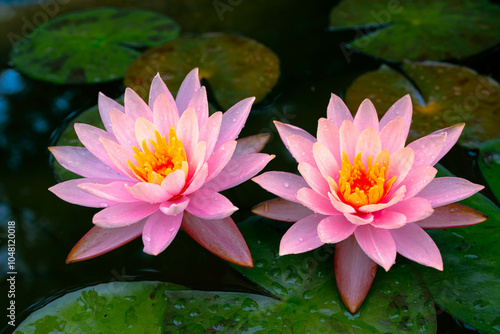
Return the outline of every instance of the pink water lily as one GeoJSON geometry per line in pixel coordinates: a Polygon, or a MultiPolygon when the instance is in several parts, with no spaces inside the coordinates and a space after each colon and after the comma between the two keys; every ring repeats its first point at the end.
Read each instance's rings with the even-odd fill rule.
{"type": "Polygon", "coordinates": [[[258,153],[267,140],[267,136],[259,135],[236,140],[248,117],[254,98],[248,98],[239,102],[224,113],[216,112],[209,116],[207,97],[205,87],[200,87],[197,68],[187,75],[180,88],[175,100],[158,74],[153,80],[147,105],[132,89],[126,88],[123,106],[100,93],[99,100],[99,110],[105,130],[85,124],[75,124],[76,133],[84,147],[51,147],[50,151],[63,167],[83,177],[57,184],[49,190],[65,201],[84,206],[102,208],[93,218],[94,227],[82,238],[69,254],[67,262],[79,261],[97,256],[116,248],[142,235],[144,250],[147,254],[157,255],[167,248],[181,228],[208,250],[224,259],[239,265],[252,267],[253,263],[249,250],[241,234],[230,216],[237,208],[219,192],[237,185],[256,175],[274,156],[258,153]]]}
{"type": "Polygon", "coordinates": [[[450,149],[456,142],[464,126],[460,124],[443,129],[405,145],[412,117],[411,99],[408,94],[395,103],[379,121],[376,111],[370,100],[364,100],[354,118],[340,98],[333,94],[327,109],[327,117],[319,120],[316,138],[298,127],[277,122],[276,126],[284,143],[298,163],[298,169],[301,175],[275,171],[265,173],[252,179],[270,192],[280,197],[263,203],[253,209],[255,213],[272,219],[295,222],[281,239],[279,255],[295,254],[309,251],[327,243],[336,243],[334,263],[337,287],[348,310],[354,313],[359,309],[369,290],[378,265],[382,266],[387,272],[395,262],[397,253],[421,264],[443,271],[443,262],[437,246],[423,228],[443,228],[475,224],[486,220],[485,215],[465,206],[452,203],[469,197],[484,187],[456,177],[435,177],[437,170],[433,167],[450,149]]]}

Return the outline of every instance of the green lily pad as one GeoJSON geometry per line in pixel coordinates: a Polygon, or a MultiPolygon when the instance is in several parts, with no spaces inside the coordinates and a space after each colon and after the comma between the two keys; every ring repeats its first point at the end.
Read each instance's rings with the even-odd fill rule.
{"type": "MultiPolygon", "coordinates": [[[[443,258],[444,270],[440,272],[418,265],[418,269],[438,306],[461,321],[485,333],[500,333],[500,270],[498,263],[500,256],[500,248],[498,244],[498,234],[500,230],[500,209],[480,193],[460,202],[488,215],[489,219],[482,223],[472,226],[457,228],[426,230],[439,247],[443,258]]],[[[440,176],[452,176],[448,171],[440,167],[440,176]]]]}
{"type": "Polygon", "coordinates": [[[158,282],[112,282],[114,283],[101,284],[69,293],[33,313],[19,325],[14,333],[18,334],[39,333],[130,333],[162,333],[163,318],[168,306],[167,299],[164,293],[167,290],[183,289],[183,287],[174,284],[158,282]]]}
{"type": "Polygon", "coordinates": [[[180,30],[179,26],[171,19],[157,13],[143,10],[137,10],[104,8],[72,13],[60,16],[38,27],[29,35],[19,41],[14,47],[11,59],[15,66],[22,72],[29,76],[42,80],[60,84],[68,83],[73,84],[93,83],[104,82],[119,79],[123,76],[127,68],[140,54],[140,49],[155,46],[177,38],[180,30]]]}
{"type": "Polygon", "coordinates": [[[500,201],[500,140],[493,140],[482,143],[479,147],[480,151],[479,159],[478,160],[480,169],[490,188],[498,201],[500,201]]]}
{"type": "Polygon", "coordinates": [[[142,54],[128,69],[125,78],[125,85],[130,87],[143,97],[147,97],[151,81],[155,74],[159,73],[169,88],[173,93],[177,92],[185,75],[195,67],[199,67],[199,77],[207,81],[217,102],[225,109],[245,98],[255,96],[257,102],[265,97],[275,85],[279,77],[279,60],[275,53],[265,46],[252,39],[236,35],[212,33],[193,37],[186,36],[151,49],[142,54]]]}
{"type": "Polygon", "coordinates": [[[403,65],[404,75],[385,65],[376,70],[358,77],[348,89],[346,93],[346,102],[351,111],[355,111],[366,97],[374,103],[380,118],[394,102],[406,94],[410,94],[413,102],[413,121],[409,136],[411,141],[445,127],[464,122],[467,123],[458,142],[462,145],[471,148],[478,147],[482,142],[499,137],[498,126],[500,111],[500,84],[489,77],[481,75],[468,68],[439,62],[405,62],[403,65]]]}
{"type": "Polygon", "coordinates": [[[413,1],[409,0],[381,2],[367,0],[363,1],[344,0],[332,10],[330,16],[330,28],[335,30],[346,29],[355,29],[356,33],[355,39],[349,44],[341,45],[347,58],[354,52],[363,52],[376,57],[397,61],[407,60],[440,60],[452,58],[463,58],[480,52],[494,46],[500,42],[500,6],[493,4],[486,0],[465,0],[413,1]]]}

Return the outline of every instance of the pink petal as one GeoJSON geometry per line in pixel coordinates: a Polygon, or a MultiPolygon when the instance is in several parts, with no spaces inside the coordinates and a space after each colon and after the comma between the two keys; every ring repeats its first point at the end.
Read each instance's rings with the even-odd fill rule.
{"type": "Polygon", "coordinates": [[[393,211],[398,212],[406,216],[406,223],[412,223],[421,220],[428,217],[433,214],[434,210],[432,208],[430,204],[426,199],[418,197],[414,197],[409,199],[401,201],[391,206],[390,210],[393,211]]]}
{"type": "Polygon", "coordinates": [[[142,234],[142,232],[145,221],[143,221],[125,227],[110,229],[106,229],[95,226],[85,234],[75,246],[71,250],[66,260],[66,264],[79,261],[90,259],[106,253],[119,247],[133,240],[142,234]]]}
{"type": "Polygon", "coordinates": [[[435,208],[433,214],[425,219],[416,222],[417,225],[423,228],[445,228],[465,226],[473,225],[484,221],[489,218],[480,212],[466,206],[456,203],[453,203],[435,208]]]}
{"type": "Polygon", "coordinates": [[[314,213],[311,210],[299,203],[288,201],[281,198],[276,198],[261,203],[252,209],[252,212],[258,215],[272,219],[282,221],[295,222],[308,216],[314,213]]]}
{"type": "Polygon", "coordinates": [[[205,188],[219,192],[236,186],[252,178],[264,168],[270,160],[271,160],[276,156],[260,153],[253,153],[255,154],[250,154],[233,157],[221,172],[212,180],[205,185],[205,188]]]}
{"type": "Polygon", "coordinates": [[[290,152],[295,159],[299,163],[303,161],[309,163],[311,166],[316,167],[316,163],[313,154],[313,148],[314,142],[299,135],[294,135],[286,137],[287,147],[290,152]]]}
{"type": "Polygon", "coordinates": [[[124,101],[125,109],[125,114],[134,121],[139,117],[143,117],[151,121],[153,120],[153,117],[151,109],[148,106],[137,93],[130,88],[127,87],[125,91],[124,101]]]}
{"type": "Polygon", "coordinates": [[[387,195],[383,200],[384,201],[377,204],[370,204],[362,206],[357,210],[360,212],[367,213],[371,213],[390,207],[395,204],[402,200],[405,196],[406,190],[406,186],[402,185],[395,191],[387,195]]]}
{"type": "Polygon", "coordinates": [[[198,119],[198,124],[200,128],[205,123],[208,118],[209,114],[209,109],[206,90],[204,85],[195,92],[186,108],[193,108],[196,112],[198,119]]]}
{"type": "Polygon", "coordinates": [[[112,169],[94,156],[89,150],[83,147],[58,146],[56,147],[49,147],[50,152],[54,155],[55,159],[66,169],[81,176],[86,177],[106,178],[117,179],[129,179],[112,169]]]}
{"type": "Polygon", "coordinates": [[[337,181],[341,167],[335,159],[333,155],[326,146],[319,142],[313,143],[313,156],[319,171],[325,180],[327,180],[329,176],[337,181]]]}
{"type": "Polygon", "coordinates": [[[179,120],[179,115],[176,106],[172,105],[170,101],[164,93],[160,93],[156,99],[153,106],[153,119],[154,127],[158,130],[161,135],[167,136],[171,127],[174,126],[174,130],[176,128],[179,120]]]}
{"type": "Polygon", "coordinates": [[[208,166],[208,174],[206,182],[208,182],[220,174],[221,171],[226,167],[228,163],[231,159],[237,144],[237,142],[233,140],[227,142],[219,147],[210,157],[207,162],[208,166]]]}
{"type": "Polygon", "coordinates": [[[133,173],[128,164],[127,161],[131,161],[132,163],[136,163],[136,160],[133,154],[127,149],[118,144],[113,141],[101,137],[100,140],[110,159],[114,166],[120,170],[122,174],[127,176],[133,180],[138,180],[137,176],[133,173]]]}
{"type": "Polygon", "coordinates": [[[173,240],[180,228],[183,216],[183,213],[173,216],[168,216],[159,211],[156,212],[147,219],[143,229],[142,236],[144,247],[143,252],[153,255],[157,255],[167,248],[173,240]]]}
{"type": "Polygon", "coordinates": [[[353,122],[356,127],[360,133],[366,129],[371,127],[374,131],[378,133],[379,129],[379,122],[377,113],[375,108],[373,104],[369,99],[365,99],[360,105],[356,114],[353,122]]]}
{"type": "Polygon", "coordinates": [[[108,201],[121,202],[135,202],[138,200],[128,192],[126,186],[131,186],[136,182],[130,181],[114,181],[109,183],[104,184],[100,183],[80,183],[78,186],[80,189],[92,195],[108,201]]]}
{"type": "Polygon", "coordinates": [[[175,200],[165,202],[160,205],[160,210],[163,214],[171,216],[175,216],[183,212],[189,204],[190,200],[187,196],[183,196],[175,200]]]}
{"type": "Polygon", "coordinates": [[[342,201],[336,192],[330,192],[329,191],[328,196],[330,200],[330,204],[335,208],[335,210],[344,214],[352,214],[356,212],[356,210],[351,206],[343,202],[342,201]]]}
{"type": "MultiPolygon", "coordinates": [[[[298,170],[303,177],[307,184],[314,190],[318,193],[323,195],[327,194],[330,190],[329,184],[326,180],[317,169],[305,162],[301,162],[298,166],[298,170]]],[[[305,187],[307,186],[302,186],[305,187]]]]}
{"type": "Polygon", "coordinates": [[[220,146],[226,142],[231,140],[235,140],[241,131],[250,112],[252,104],[256,98],[252,97],[251,98],[247,98],[237,103],[224,113],[222,117],[221,127],[219,137],[215,147],[216,150],[220,146]]]}
{"type": "Polygon", "coordinates": [[[425,197],[420,195],[421,190],[425,188],[430,182],[432,182],[437,172],[436,168],[429,166],[420,166],[411,170],[408,174],[405,179],[399,186],[406,186],[406,192],[404,198],[407,199],[414,197],[418,194],[418,197],[425,197]]]}
{"type": "Polygon", "coordinates": [[[133,152],[131,145],[138,147],[139,145],[136,139],[135,134],[135,126],[134,121],[127,116],[125,114],[114,108],[110,110],[110,118],[113,132],[117,139],[119,144],[133,152]]]}
{"type": "Polygon", "coordinates": [[[206,182],[207,177],[208,173],[208,164],[204,163],[200,169],[195,173],[193,178],[190,181],[188,186],[183,192],[184,195],[188,195],[195,191],[196,191],[202,187],[206,182]]]}
{"type": "Polygon", "coordinates": [[[282,141],[285,145],[287,149],[289,149],[288,142],[286,138],[290,136],[300,136],[312,142],[316,142],[316,138],[304,130],[296,126],[295,126],[288,124],[283,123],[278,121],[274,121],[274,123],[277,129],[279,134],[282,141]]]}
{"type": "Polygon", "coordinates": [[[98,107],[101,119],[103,123],[105,128],[108,132],[112,133],[112,128],[109,113],[112,108],[114,108],[122,112],[123,114],[124,110],[124,107],[120,104],[114,100],[109,98],[103,94],[99,92],[98,99],[98,107]]]}
{"type": "Polygon", "coordinates": [[[138,200],[153,204],[154,203],[161,203],[171,198],[176,194],[171,193],[169,190],[157,184],[145,182],[139,182],[132,186],[127,188],[128,192],[134,197],[138,200]]]}
{"type": "Polygon", "coordinates": [[[433,208],[441,206],[461,200],[471,196],[484,188],[484,186],[473,183],[465,179],[456,177],[441,177],[432,180],[427,186],[418,193],[418,196],[428,200],[433,208]]]}
{"type": "Polygon", "coordinates": [[[374,215],[370,213],[368,214],[363,214],[355,213],[357,214],[344,213],[344,217],[350,222],[353,224],[358,225],[363,225],[370,224],[374,219],[374,215]]]}
{"type": "Polygon", "coordinates": [[[359,309],[369,291],[375,276],[378,265],[367,256],[359,246],[353,235],[345,240],[336,244],[335,248],[334,259],[335,277],[338,290],[344,304],[352,314],[356,313],[359,309]]]}
{"type": "Polygon", "coordinates": [[[399,228],[403,226],[407,223],[406,217],[404,214],[390,210],[382,210],[374,214],[374,220],[370,225],[377,228],[388,229],[395,229],[399,228]]]}
{"type": "Polygon", "coordinates": [[[142,219],[147,217],[158,210],[160,204],[153,204],[142,202],[133,202],[131,203],[120,203],[104,209],[95,214],[93,218],[93,223],[98,226],[104,228],[114,228],[127,226],[136,223],[142,219]]]}
{"type": "Polygon", "coordinates": [[[196,91],[200,89],[200,83],[198,73],[198,68],[194,68],[194,69],[190,71],[183,81],[180,87],[176,97],[176,102],[180,116],[187,109],[188,105],[196,91]]]}
{"type": "Polygon", "coordinates": [[[436,131],[430,135],[445,133],[447,134],[446,139],[445,145],[441,151],[435,158],[431,165],[433,165],[439,161],[454,145],[457,141],[465,125],[465,123],[461,123],[436,131]]]}
{"type": "Polygon", "coordinates": [[[160,94],[164,94],[167,98],[170,103],[170,104],[176,111],[178,115],[177,107],[174,99],[163,80],[161,78],[159,74],[158,74],[153,78],[150,91],[148,104],[152,109],[157,98],[160,94]]]}
{"type": "Polygon", "coordinates": [[[163,181],[162,180],[161,186],[166,189],[170,193],[176,195],[180,193],[184,188],[186,180],[186,176],[183,170],[177,170],[167,175],[163,181]]]}
{"type": "Polygon", "coordinates": [[[396,117],[384,126],[379,133],[381,142],[382,149],[387,149],[390,154],[401,148],[403,148],[406,140],[405,126],[404,121],[401,117],[396,117]]]}
{"type": "Polygon", "coordinates": [[[356,240],[361,248],[367,256],[380,265],[387,271],[388,271],[395,261],[396,255],[396,245],[389,231],[388,230],[376,228],[369,225],[362,226],[358,226],[354,233],[356,240]]]}
{"type": "Polygon", "coordinates": [[[206,165],[205,161],[206,151],[206,142],[200,141],[202,142],[198,142],[188,161],[188,166],[189,166],[187,178],[187,182],[190,183],[195,175],[202,169],[204,165],[206,165]]]}
{"type": "Polygon", "coordinates": [[[343,123],[346,120],[353,122],[353,118],[349,110],[343,100],[335,94],[331,94],[331,97],[327,109],[327,118],[331,121],[339,128],[343,123]]]}
{"type": "Polygon", "coordinates": [[[365,165],[369,156],[373,156],[371,157],[374,158],[382,151],[381,141],[378,132],[374,128],[370,127],[361,132],[357,141],[355,150],[356,154],[362,153],[362,160],[365,165]]]}
{"type": "Polygon", "coordinates": [[[432,267],[441,271],[443,270],[443,264],[440,252],[433,240],[431,238],[422,228],[415,224],[410,223],[400,228],[390,231],[396,245],[397,252],[407,258],[424,265],[432,267]]]}
{"type": "Polygon", "coordinates": [[[238,139],[236,148],[233,156],[237,156],[246,154],[255,153],[259,153],[264,147],[270,139],[271,135],[265,133],[263,134],[259,134],[246,137],[238,139]]]}
{"type": "Polygon", "coordinates": [[[199,137],[199,141],[206,141],[206,153],[205,160],[208,160],[214,151],[215,146],[219,135],[220,127],[222,119],[222,112],[215,112],[205,121],[200,129],[199,137]]]}
{"type": "Polygon", "coordinates": [[[248,267],[253,267],[253,261],[246,242],[233,221],[230,217],[216,220],[204,220],[185,212],[182,227],[182,228],[197,242],[211,252],[225,260],[238,265],[248,267]]]}
{"type": "Polygon", "coordinates": [[[339,131],[340,145],[340,150],[339,152],[341,156],[344,151],[351,160],[352,164],[356,153],[356,147],[358,140],[359,136],[359,132],[353,123],[349,121],[344,121],[341,126],[339,131]]]}
{"type": "Polygon", "coordinates": [[[298,201],[316,213],[324,215],[338,215],[341,213],[335,210],[330,201],[330,200],[311,189],[306,187],[298,190],[296,197],[298,201]]]}
{"type": "Polygon", "coordinates": [[[333,154],[336,161],[341,161],[341,156],[338,148],[340,147],[339,129],[333,122],[329,120],[324,118],[320,118],[318,122],[317,140],[327,147],[332,154],[333,154]]]}
{"type": "Polygon", "coordinates": [[[395,187],[404,181],[407,175],[411,169],[413,164],[414,158],[414,151],[410,148],[407,147],[396,150],[390,157],[390,165],[388,173],[387,180],[391,179],[394,175],[397,178],[391,187],[395,187]]]}
{"type": "Polygon", "coordinates": [[[262,174],[252,179],[256,183],[266,190],[284,199],[294,202],[298,202],[296,197],[297,193],[301,188],[308,187],[307,183],[301,176],[294,174],[286,172],[271,171],[262,174]]]}
{"type": "Polygon", "coordinates": [[[404,142],[405,142],[408,134],[411,122],[412,116],[412,103],[411,98],[409,94],[407,94],[393,104],[385,114],[380,121],[380,128],[383,129],[389,122],[398,117],[402,118],[404,122],[404,142]]]}
{"type": "Polygon", "coordinates": [[[111,141],[115,141],[116,139],[114,135],[104,131],[101,129],[87,124],[79,123],[75,123],[74,127],[78,137],[81,143],[97,158],[103,162],[103,163],[121,174],[118,168],[113,164],[99,138],[106,138],[111,141]]]}
{"type": "Polygon", "coordinates": [[[194,109],[190,108],[185,110],[179,120],[177,127],[177,134],[178,138],[182,139],[182,143],[184,147],[188,161],[190,160],[198,143],[199,139],[199,132],[198,121],[196,113],[194,109]]]}
{"type": "Polygon", "coordinates": [[[414,167],[425,165],[433,166],[437,156],[438,156],[443,149],[446,141],[446,133],[440,133],[442,134],[430,135],[426,136],[418,139],[409,144],[407,147],[412,149],[414,151],[415,155],[413,166],[414,167]]]}
{"type": "Polygon", "coordinates": [[[317,233],[320,239],[324,243],[336,243],[346,239],[357,229],[357,225],[353,224],[346,219],[343,215],[338,215],[336,216],[329,216],[323,219],[319,224],[317,228],[317,233]]]}
{"type": "Polygon", "coordinates": [[[206,189],[199,189],[199,190],[189,195],[190,200],[189,204],[186,208],[186,211],[198,217],[205,219],[221,219],[229,216],[238,209],[224,196],[216,192],[206,189]]]}
{"type": "Polygon", "coordinates": [[[312,214],[298,221],[291,226],[283,236],[280,243],[279,251],[279,255],[282,256],[290,254],[297,254],[309,251],[319,247],[324,244],[318,237],[318,231],[317,231],[319,222],[325,217],[317,214],[312,214]]]}
{"type": "Polygon", "coordinates": [[[83,206],[90,207],[95,207],[100,208],[109,206],[117,204],[117,202],[103,199],[90,194],[80,189],[77,185],[84,183],[99,183],[106,184],[115,181],[111,179],[89,178],[83,178],[79,179],[75,179],[59,183],[47,189],[63,200],[70,203],[83,206]]]}

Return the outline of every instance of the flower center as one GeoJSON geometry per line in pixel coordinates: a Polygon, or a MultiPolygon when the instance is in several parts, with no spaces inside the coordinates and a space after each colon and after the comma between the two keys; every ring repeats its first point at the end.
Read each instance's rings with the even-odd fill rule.
{"type": "Polygon", "coordinates": [[[137,177],[143,181],[157,184],[161,184],[167,175],[179,169],[183,170],[187,178],[188,170],[188,165],[185,151],[182,143],[182,139],[178,139],[173,126],[169,129],[168,138],[168,142],[165,136],[161,136],[155,129],[155,134],[156,140],[149,140],[153,148],[150,149],[146,140],[142,141],[142,152],[139,148],[132,146],[135,153],[134,156],[138,164],[136,165],[130,161],[127,161],[130,168],[137,177]]]}
{"type": "MultiPolygon", "coordinates": [[[[372,156],[369,156],[365,167],[361,159],[361,153],[356,154],[352,166],[347,155],[344,151],[341,163],[340,177],[338,183],[340,195],[346,203],[351,205],[356,209],[362,206],[370,204],[376,204],[386,196],[396,178],[395,176],[386,181],[389,167],[389,163],[380,167],[380,163],[372,164],[372,156]]],[[[388,152],[382,152],[384,155],[389,156],[388,152]]]]}

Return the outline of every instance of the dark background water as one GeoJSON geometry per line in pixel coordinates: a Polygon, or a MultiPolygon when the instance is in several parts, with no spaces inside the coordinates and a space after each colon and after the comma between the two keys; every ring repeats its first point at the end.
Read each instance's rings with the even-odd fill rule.
{"type": "MultiPolygon", "coordinates": [[[[69,291],[102,282],[144,280],[164,280],[200,289],[240,291],[255,291],[256,287],[238,276],[227,264],[210,254],[181,232],[169,248],[156,258],[143,253],[140,238],[107,254],[94,259],[69,265],[65,265],[65,258],[73,246],[92,226],[91,219],[96,210],[63,202],[46,189],[57,183],[50,165],[50,158],[47,147],[53,144],[64,124],[74,115],[96,104],[98,91],[115,98],[125,91],[121,80],[99,85],[62,86],[34,80],[21,74],[9,64],[10,43],[6,37],[9,32],[21,33],[26,18],[30,18],[41,8],[39,3],[26,1],[26,6],[16,2],[0,2],[0,97],[0,282],[1,309],[4,310],[7,266],[6,235],[8,221],[16,221],[16,307],[18,324],[34,310],[69,291]]],[[[327,30],[329,10],[338,2],[334,1],[311,1],[307,5],[294,2],[283,8],[266,9],[266,3],[262,0],[262,17],[275,17],[274,22],[263,20],[259,27],[252,30],[245,25],[232,22],[230,16],[237,11],[245,11],[245,1],[234,7],[234,12],[226,12],[227,22],[212,19],[218,13],[209,5],[206,14],[214,22],[212,31],[224,31],[240,33],[263,42],[277,53],[280,59],[282,75],[278,84],[265,100],[255,106],[242,135],[268,131],[273,136],[264,151],[282,156],[281,162],[276,159],[269,165],[268,169],[295,171],[296,165],[289,160],[271,121],[277,120],[298,125],[314,134],[317,119],[325,115],[330,92],[342,95],[353,80],[363,73],[377,68],[384,62],[359,53],[354,53],[348,63],[339,46],[341,42],[347,42],[356,35],[351,31],[333,33],[327,30]]],[[[271,196],[250,182],[226,194],[240,210],[234,215],[235,222],[248,216],[250,207],[271,196]]],[[[500,80],[499,64],[500,48],[497,46],[473,57],[452,62],[470,67],[478,72],[500,80]]],[[[476,169],[474,153],[455,148],[444,161],[445,165],[457,174],[477,182],[481,181],[476,169]]],[[[469,331],[443,312],[438,312],[438,333],[465,333],[469,331]]],[[[111,0],[103,2],[59,1],[58,13],[113,4],[111,0]]],[[[129,7],[151,8],[171,16],[168,7],[171,2],[129,1],[121,3],[129,7]]],[[[204,28],[194,28],[193,22],[179,21],[183,32],[201,32],[204,28]]]]}

